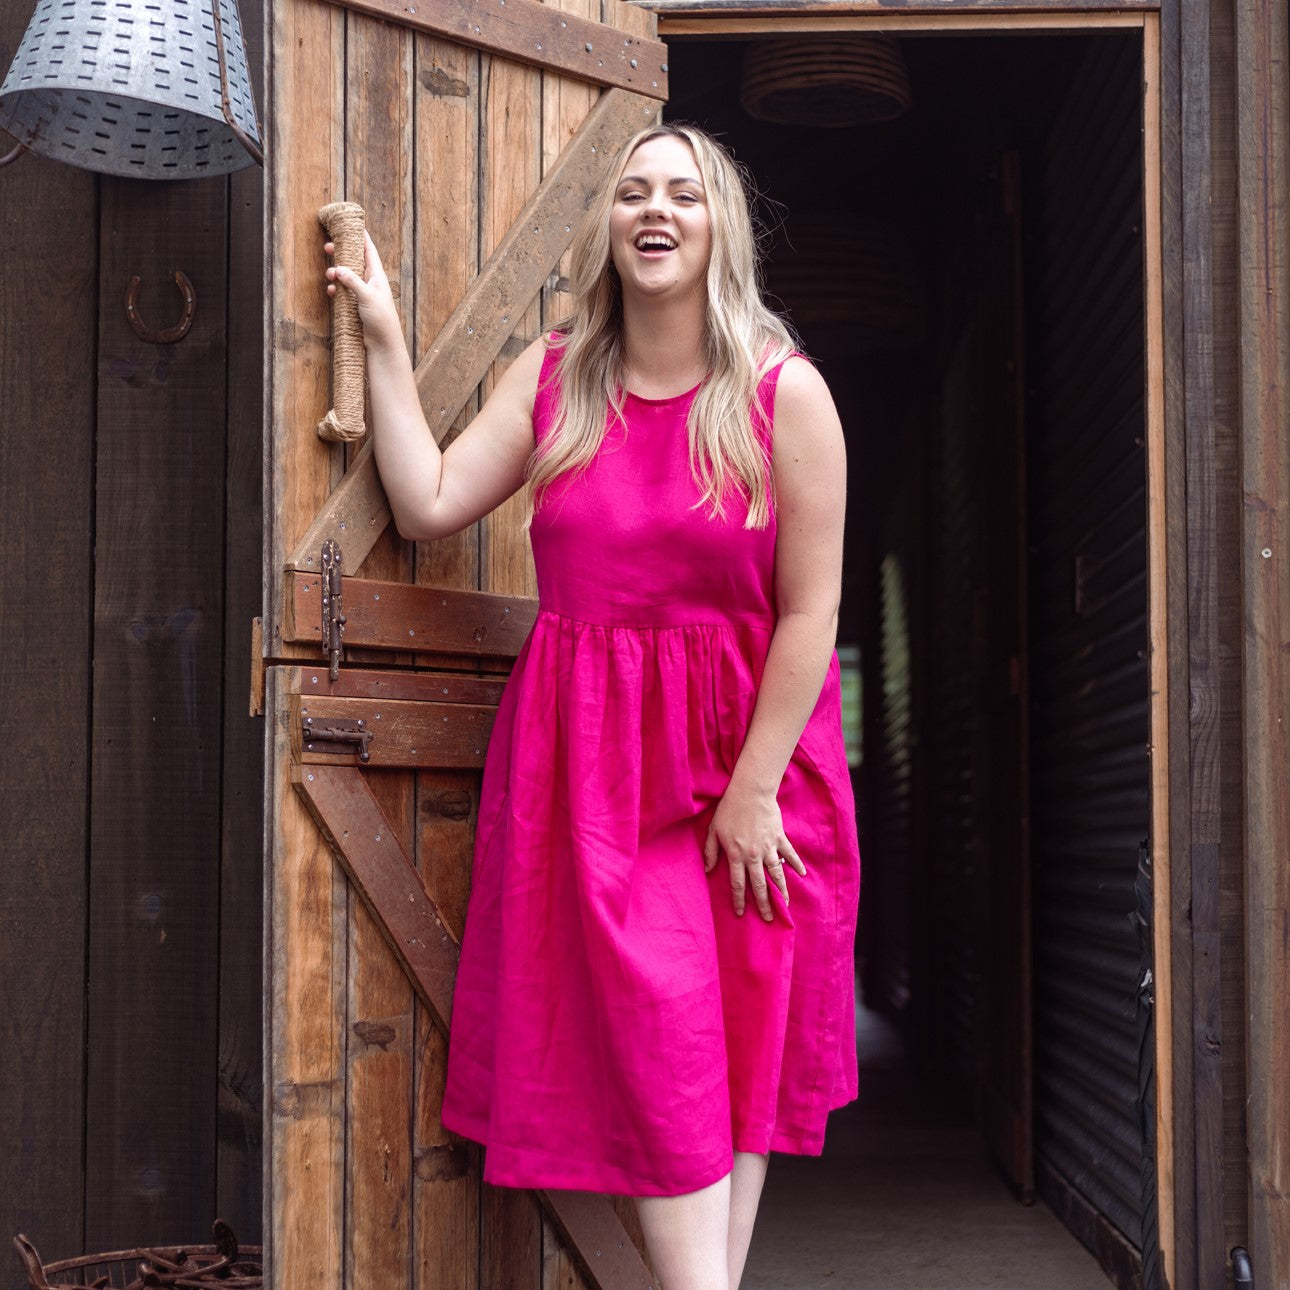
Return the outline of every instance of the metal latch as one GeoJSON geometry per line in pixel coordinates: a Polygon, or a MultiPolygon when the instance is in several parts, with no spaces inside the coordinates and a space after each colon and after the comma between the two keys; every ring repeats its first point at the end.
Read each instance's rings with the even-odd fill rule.
{"type": "Polygon", "coordinates": [[[329,675],[332,682],[337,681],[342,652],[345,620],[342,605],[342,554],[338,544],[334,539],[326,539],[322,545],[321,562],[322,650],[329,660],[329,675]]]}
{"type": "Polygon", "coordinates": [[[368,746],[372,738],[372,732],[368,731],[362,718],[356,721],[323,718],[316,721],[311,717],[304,717],[302,731],[303,751],[313,753],[350,754],[357,752],[360,761],[366,763],[370,761],[368,746]]]}

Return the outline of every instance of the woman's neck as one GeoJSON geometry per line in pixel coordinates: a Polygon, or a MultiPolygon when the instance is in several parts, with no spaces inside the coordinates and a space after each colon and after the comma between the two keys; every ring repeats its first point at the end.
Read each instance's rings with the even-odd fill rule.
{"type": "Polygon", "coordinates": [[[673,302],[625,301],[623,330],[626,387],[644,397],[667,397],[690,390],[707,375],[705,336],[705,308],[691,299],[673,302]]]}

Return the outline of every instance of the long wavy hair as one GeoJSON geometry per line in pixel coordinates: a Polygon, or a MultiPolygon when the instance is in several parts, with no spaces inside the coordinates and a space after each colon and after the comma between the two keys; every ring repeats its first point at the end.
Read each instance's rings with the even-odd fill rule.
{"type": "Polygon", "coordinates": [[[711,250],[706,274],[705,378],[690,407],[687,423],[690,467],[711,516],[720,516],[732,491],[747,499],[746,528],[765,528],[770,519],[773,484],[769,460],[751,419],[761,376],[795,350],[795,341],[784,322],[763,303],[749,197],[741,169],[725,149],[700,128],[670,123],[647,127],[624,145],[572,243],[571,314],[554,327],[561,353],[551,378],[559,383],[553,424],[528,464],[533,499],[561,475],[585,469],[595,457],[611,419],[621,415],[625,401],[622,285],[612,263],[609,224],[617,186],[630,157],[643,144],[658,137],[679,137],[692,149],[704,187],[711,228],[711,250]]]}

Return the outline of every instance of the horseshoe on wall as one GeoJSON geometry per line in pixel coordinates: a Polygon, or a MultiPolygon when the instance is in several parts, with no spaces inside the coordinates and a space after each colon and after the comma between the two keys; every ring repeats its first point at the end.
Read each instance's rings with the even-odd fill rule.
{"type": "Polygon", "coordinates": [[[19,141],[10,151],[0,158],[0,168],[6,167],[14,162],[24,153],[28,150],[28,144],[19,141]]]}
{"type": "Polygon", "coordinates": [[[166,329],[151,328],[142,319],[138,310],[138,296],[142,281],[138,275],[133,276],[127,289],[125,304],[127,318],[136,334],[144,341],[157,344],[174,343],[182,339],[190,329],[195,310],[195,291],[189,278],[181,271],[176,271],[174,275],[175,282],[183,298],[184,303],[182,315],[178,323],[166,329]]]}

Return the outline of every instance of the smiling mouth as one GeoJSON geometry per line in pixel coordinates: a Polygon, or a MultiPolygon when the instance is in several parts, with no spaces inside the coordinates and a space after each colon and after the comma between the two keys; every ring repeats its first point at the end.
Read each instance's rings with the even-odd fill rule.
{"type": "Polygon", "coordinates": [[[669,234],[651,232],[638,235],[634,240],[633,244],[638,251],[670,251],[676,249],[677,243],[669,234]]]}

